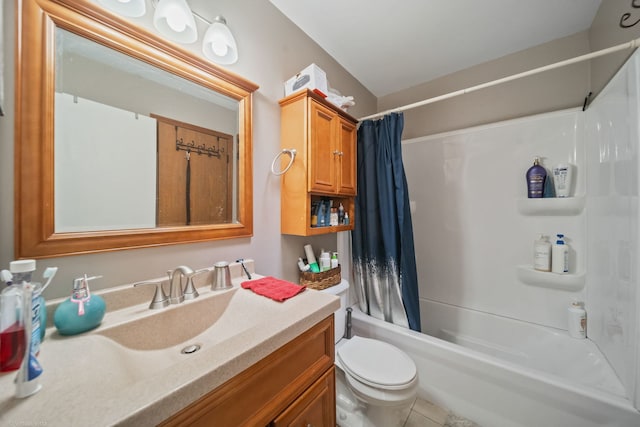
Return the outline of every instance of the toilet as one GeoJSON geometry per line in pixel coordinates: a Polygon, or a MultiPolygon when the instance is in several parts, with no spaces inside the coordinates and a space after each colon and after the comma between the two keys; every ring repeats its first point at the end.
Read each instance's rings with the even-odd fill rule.
{"type": "Polygon", "coordinates": [[[343,279],[340,283],[321,291],[341,297],[341,306],[335,313],[335,328],[336,402],[336,420],[339,427],[389,427],[402,426],[408,415],[417,394],[418,383],[417,370],[414,362],[406,353],[394,346],[378,340],[355,336],[349,339],[343,337],[345,333],[349,283],[343,279]]]}

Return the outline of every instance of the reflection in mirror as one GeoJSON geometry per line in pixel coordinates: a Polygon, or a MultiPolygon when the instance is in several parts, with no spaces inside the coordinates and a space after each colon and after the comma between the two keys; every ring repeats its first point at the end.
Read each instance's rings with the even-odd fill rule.
{"type": "Polygon", "coordinates": [[[252,191],[252,94],[258,86],[177,45],[169,43],[150,31],[140,28],[87,0],[32,0],[19,2],[15,90],[15,258],[37,258],[245,237],[253,234],[252,191]]]}
{"type": "Polygon", "coordinates": [[[237,139],[239,123],[239,105],[237,101],[70,32],[56,28],[55,130],[55,232],[74,232],[230,223],[237,221],[237,139]]]}

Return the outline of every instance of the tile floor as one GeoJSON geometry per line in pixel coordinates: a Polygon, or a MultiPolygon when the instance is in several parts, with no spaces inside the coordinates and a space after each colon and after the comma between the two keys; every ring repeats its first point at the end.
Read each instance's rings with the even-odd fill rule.
{"type": "Polygon", "coordinates": [[[403,427],[481,427],[471,421],[452,415],[449,411],[419,397],[415,402],[409,415],[403,427]]]}

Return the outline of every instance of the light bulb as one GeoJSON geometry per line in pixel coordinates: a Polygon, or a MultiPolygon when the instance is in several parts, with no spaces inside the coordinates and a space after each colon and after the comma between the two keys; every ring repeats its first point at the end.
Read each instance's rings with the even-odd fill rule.
{"type": "Polygon", "coordinates": [[[185,0],[159,0],[154,14],[153,21],[154,25],[162,35],[171,40],[182,43],[194,43],[197,39],[197,30],[193,14],[185,0]]]}
{"type": "Polygon", "coordinates": [[[215,54],[221,57],[226,55],[228,51],[228,46],[224,36],[220,35],[221,34],[217,34],[212,38],[211,43],[212,49],[215,54]]]}
{"type": "Polygon", "coordinates": [[[237,46],[234,38],[226,24],[226,20],[219,15],[209,27],[204,35],[202,47],[204,55],[215,62],[222,64],[232,64],[236,62],[238,58],[237,46]]]}
{"type": "Polygon", "coordinates": [[[180,32],[184,31],[187,25],[187,20],[184,14],[182,9],[175,5],[171,5],[167,10],[167,14],[166,19],[169,26],[173,31],[180,32]]]}

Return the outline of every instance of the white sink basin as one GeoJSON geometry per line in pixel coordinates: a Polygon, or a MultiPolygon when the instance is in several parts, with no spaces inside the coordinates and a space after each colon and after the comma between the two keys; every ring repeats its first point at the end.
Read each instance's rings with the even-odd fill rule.
{"type": "Polygon", "coordinates": [[[89,366],[110,366],[108,381],[113,385],[126,386],[157,375],[168,368],[175,370],[177,366],[207,353],[220,355],[221,351],[241,345],[243,341],[254,340],[262,335],[257,330],[265,326],[265,319],[281,316],[280,305],[267,300],[239,287],[223,291],[200,290],[200,297],[161,309],[150,310],[147,304],[130,307],[107,314],[100,327],[90,332],[73,337],[62,337],[54,333],[50,340],[80,355],[82,348],[90,347],[94,355],[92,360],[75,360],[69,368],[81,369],[89,379],[99,380],[99,376],[103,376],[102,371],[93,371],[89,366]],[[197,344],[197,351],[185,354],[181,350],[197,344]],[[95,379],[93,373],[100,374],[95,379]]]}
{"type": "Polygon", "coordinates": [[[138,317],[133,314],[129,320],[112,326],[106,325],[97,329],[95,333],[108,338],[127,348],[135,350],[159,350],[191,343],[195,340],[201,345],[210,345],[235,335],[249,327],[254,326],[243,313],[250,312],[250,308],[244,306],[251,303],[249,298],[243,298],[243,292],[238,292],[240,288],[234,288],[227,291],[211,292],[191,301],[187,301],[177,305],[171,305],[163,309],[151,310],[142,317],[138,317]]]}

